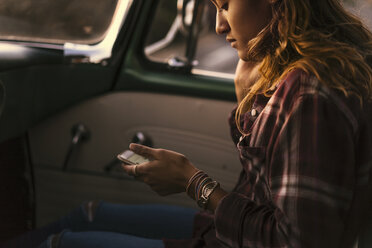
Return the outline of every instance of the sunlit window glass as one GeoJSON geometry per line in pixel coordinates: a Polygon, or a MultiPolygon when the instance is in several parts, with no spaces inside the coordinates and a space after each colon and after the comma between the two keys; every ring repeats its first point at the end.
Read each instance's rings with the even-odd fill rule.
{"type": "Polygon", "coordinates": [[[28,41],[54,43],[63,43],[68,42],[86,44],[91,44],[96,43],[102,40],[113,19],[119,0],[32,0],[0,0],[0,39],[7,40],[28,41]]]}
{"type": "Polygon", "coordinates": [[[344,6],[348,9],[354,14],[362,18],[363,21],[370,30],[372,30],[372,0],[343,0],[344,6]]]}

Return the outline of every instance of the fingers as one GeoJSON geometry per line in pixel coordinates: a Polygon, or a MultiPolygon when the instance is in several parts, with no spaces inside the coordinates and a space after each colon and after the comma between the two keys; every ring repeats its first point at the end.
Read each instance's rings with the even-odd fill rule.
{"type": "Polygon", "coordinates": [[[122,164],[121,166],[125,172],[126,173],[131,176],[138,176],[137,167],[137,165],[130,165],[122,164]]]}
{"type": "Polygon", "coordinates": [[[123,168],[124,172],[131,176],[133,176],[137,178],[139,178],[147,174],[147,169],[145,168],[152,165],[150,164],[154,162],[148,162],[146,163],[131,165],[126,164],[122,163],[121,166],[123,168]]]}
{"type": "Polygon", "coordinates": [[[129,149],[136,153],[137,154],[141,155],[147,158],[154,159],[158,159],[157,149],[155,149],[142,145],[134,143],[131,143],[129,147],[129,149]]]}

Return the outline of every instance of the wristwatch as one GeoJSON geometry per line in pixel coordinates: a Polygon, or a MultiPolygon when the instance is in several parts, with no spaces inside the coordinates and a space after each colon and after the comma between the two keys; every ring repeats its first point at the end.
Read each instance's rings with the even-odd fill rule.
{"type": "Polygon", "coordinates": [[[220,186],[220,184],[219,183],[215,181],[212,181],[204,185],[201,191],[201,195],[197,202],[198,206],[204,209],[206,209],[210,196],[216,188],[220,186]]]}

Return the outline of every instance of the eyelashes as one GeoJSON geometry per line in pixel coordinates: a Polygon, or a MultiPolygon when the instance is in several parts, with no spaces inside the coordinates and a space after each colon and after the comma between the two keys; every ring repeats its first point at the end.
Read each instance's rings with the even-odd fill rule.
{"type": "Polygon", "coordinates": [[[221,7],[221,9],[226,10],[228,10],[228,3],[224,3],[221,7]]]}

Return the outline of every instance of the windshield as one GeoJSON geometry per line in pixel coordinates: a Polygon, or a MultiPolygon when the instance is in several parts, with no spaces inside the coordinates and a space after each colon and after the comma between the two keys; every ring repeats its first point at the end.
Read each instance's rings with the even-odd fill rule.
{"type": "Polygon", "coordinates": [[[32,41],[62,44],[66,42],[86,44],[93,44],[98,42],[103,39],[113,19],[119,0],[53,0],[1,0],[0,5],[0,39],[5,40],[32,41]]]}

